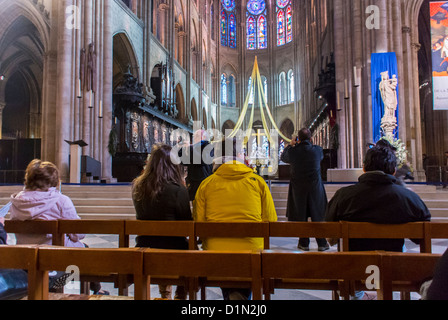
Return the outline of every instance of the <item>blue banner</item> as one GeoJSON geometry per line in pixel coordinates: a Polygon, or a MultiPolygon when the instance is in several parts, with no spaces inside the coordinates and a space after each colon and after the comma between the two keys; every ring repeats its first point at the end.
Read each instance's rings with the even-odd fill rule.
{"type": "MultiPolygon", "coordinates": [[[[391,79],[395,74],[399,79],[397,59],[395,52],[391,52],[389,53],[373,53],[371,57],[371,74],[372,96],[372,110],[373,132],[373,139],[375,143],[383,137],[383,133],[381,127],[381,121],[384,115],[385,109],[380,90],[380,84],[382,80],[381,74],[387,70],[391,79]]],[[[399,106],[398,104],[396,113],[397,125],[399,124],[398,121],[399,106]]],[[[398,138],[399,129],[397,128],[395,132],[395,137],[398,138]]],[[[397,86],[397,96],[399,93],[399,89],[397,86]]]]}

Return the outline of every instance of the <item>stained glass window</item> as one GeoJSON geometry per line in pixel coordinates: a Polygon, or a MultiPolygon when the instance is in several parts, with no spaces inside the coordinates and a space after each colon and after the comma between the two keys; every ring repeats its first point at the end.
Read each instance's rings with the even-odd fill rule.
{"type": "Polygon", "coordinates": [[[255,20],[253,16],[249,16],[249,17],[247,20],[247,47],[249,50],[253,50],[256,49],[256,27],[255,20]]]}
{"type": "Polygon", "coordinates": [[[266,20],[265,16],[261,15],[258,20],[258,49],[263,49],[267,48],[267,43],[266,24],[266,20]]]}
{"type": "Polygon", "coordinates": [[[287,6],[289,7],[286,10],[286,43],[288,43],[292,41],[293,34],[292,31],[293,26],[292,25],[292,10],[291,6],[287,6]]]}
{"type": "Polygon", "coordinates": [[[264,0],[249,0],[247,4],[247,10],[246,14],[247,18],[246,24],[247,30],[247,50],[263,49],[267,49],[267,23],[266,14],[267,16],[266,1],[264,0]]]}
{"type": "Polygon", "coordinates": [[[235,0],[222,0],[222,5],[224,9],[230,12],[234,10],[236,6],[235,0]]]}
{"type": "Polygon", "coordinates": [[[277,0],[277,6],[280,8],[284,8],[288,5],[290,1],[288,0],[277,0]]]}
{"type": "Polygon", "coordinates": [[[237,48],[237,28],[236,13],[234,12],[236,5],[234,0],[221,0],[222,7],[221,16],[221,42],[222,46],[227,46],[231,48],[237,48]]]}
{"type": "Polygon", "coordinates": [[[223,10],[221,14],[221,43],[223,46],[227,46],[227,15],[225,11],[223,10]]]}
{"type": "Polygon", "coordinates": [[[231,14],[229,17],[229,31],[228,29],[229,37],[229,44],[228,44],[230,48],[236,48],[236,18],[234,14],[231,14]]]}
{"type": "Polygon", "coordinates": [[[293,19],[292,6],[291,4],[292,0],[277,0],[277,5],[276,9],[277,17],[277,46],[281,46],[291,42],[293,39],[293,19]]]}
{"type": "Polygon", "coordinates": [[[282,138],[282,140],[280,140],[279,147],[279,159],[281,159],[281,157],[285,149],[285,142],[282,138]]]}
{"type": "Polygon", "coordinates": [[[280,10],[277,15],[277,34],[278,46],[281,46],[285,44],[285,22],[284,11],[280,10]]]}
{"type": "Polygon", "coordinates": [[[227,78],[225,74],[222,74],[221,77],[221,104],[223,105],[227,105],[227,78]]]}
{"type": "Polygon", "coordinates": [[[251,14],[256,15],[263,13],[266,8],[266,2],[263,0],[249,0],[247,4],[247,9],[251,14]]]}

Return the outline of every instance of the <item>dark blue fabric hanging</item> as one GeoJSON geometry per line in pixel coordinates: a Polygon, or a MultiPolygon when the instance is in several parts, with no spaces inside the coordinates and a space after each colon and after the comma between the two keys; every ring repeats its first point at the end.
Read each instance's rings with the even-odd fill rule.
{"type": "MultiPolygon", "coordinates": [[[[381,97],[381,93],[379,87],[381,80],[381,73],[388,71],[390,79],[395,74],[399,80],[400,78],[398,72],[397,58],[395,52],[388,53],[373,53],[371,59],[371,74],[372,96],[372,109],[373,131],[373,139],[375,144],[383,136],[381,128],[381,121],[384,115],[384,104],[381,97]]],[[[395,137],[398,138],[399,128],[398,126],[395,132],[395,137]]],[[[399,107],[398,105],[396,113],[397,123],[398,121],[399,107]]],[[[397,94],[399,94],[399,89],[397,86],[397,94]]]]}

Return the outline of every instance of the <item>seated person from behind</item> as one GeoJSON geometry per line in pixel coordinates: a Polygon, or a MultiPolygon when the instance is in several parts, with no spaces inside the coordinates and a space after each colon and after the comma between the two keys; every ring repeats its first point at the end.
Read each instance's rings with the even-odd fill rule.
{"type": "MultiPolygon", "coordinates": [[[[192,220],[189,196],[184,180],[180,165],[175,164],[171,161],[172,147],[165,145],[160,145],[153,148],[150,159],[141,175],[133,181],[132,196],[136,212],[136,220],[171,221],[179,220],[184,221],[192,220]]],[[[137,236],[136,243],[136,247],[147,247],[161,249],[167,249],[188,250],[188,243],[186,237],[168,237],[146,236],[137,236]]],[[[162,299],[171,299],[172,293],[172,286],[159,285],[159,289],[162,299]]],[[[186,292],[184,287],[177,287],[175,299],[186,299],[186,292]]]]}
{"type": "MultiPolygon", "coordinates": [[[[338,190],[328,205],[326,213],[326,221],[339,221],[366,222],[382,224],[400,224],[423,221],[430,221],[431,217],[429,210],[420,197],[414,192],[396,184],[396,179],[394,175],[397,161],[394,152],[388,148],[375,147],[367,151],[364,162],[364,174],[359,178],[359,182],[355,185],[338,190]]],[[[374,251],[379,250],[397,252],[403,252],[404,239],[351,239],[350,244],[350,251],[374,251]]]]}
{"type": "MultiPolygon", "coordinates": [[[[12,204],[10,210],[11,220],[18,220],[22,221],[29,220],[76,220],[80,219],[70,198],[60,193],[58,187],[60,183],[58,168],[52,163],[39,160],[34,160],[27,166],[25,177],[25,186],[24,190],[11,196],[11,200],[12,204]]],[[[52,245],[51,235],[16,234],[17,245],[28,244],[43,244],[52,245]]],[[[65,239],[65,246],[70,247],[86,247],[81,241],[85,235],[77,234],[68,234],[65,239]]]]}
{"type": "MultiPolygon", "coordinates": [[[[221,143],[221,153],[214,153],[224,155],[214,160],[214,174],[206,179],[198,189],[194,204],[194,213],[195,221],[202,222],[277,222],[277,216],[272,196],[266,182],[251,169],[244,164],[244,157],[238,146],[241,141],[230,139],[221,143]]],[[[203,249],[223,251],[236,250],[242,251],[247,250],[263,250],[265,240],[257,238],[246,238],[242,239],[230,238],[208,238],[203,240],[203,249]]],[[[232,299],[249,299],[251,295],[250,290],[238,289],[222,289],[225,300],[232,299]]]]}

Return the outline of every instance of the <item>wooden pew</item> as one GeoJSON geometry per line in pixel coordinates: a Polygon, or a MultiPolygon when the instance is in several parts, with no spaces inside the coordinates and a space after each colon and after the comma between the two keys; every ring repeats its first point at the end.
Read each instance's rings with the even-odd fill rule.
{"type": "Polygon", "coordinates": [[[403,224],[382,224],[358,222],[348,222],[342,221],[342,251],[349,251],[349,244],[351,239],[416,239],[420,240],[420,253],[431,253],[431,240],[428,235],[428,222],[419,222],[403,224]]]}
{"type": "Polygon", "coordinates": [[[126,275],[132,275],[135,282],[135,300],[142,300],[141,293],[144,291],[139,287],[142,282],[142,275],[143,255],[141,249],[129,248],[125,249],[121,248],[111,249],[72,248],[49,247],[39,247],[38,260],[37,279],[43,284],[40,292],[38,292],[37,297],[41,297],[42,300],[49,300],[48,287],[48,270],[66,271],[67,267],[72,266],[76,266],[79,270],[81,274],[95,274],[114,273],[126,275]]]}
{"type": "MultiPolygon", "coordinates": [[[[338,239],[342,238],[342,232],[341,223],[337,222],[271,222],[270,227],[269,234],[271,238],[275,237],[290,238],[288,237],[301,238],[325,238],[338,239]]],[[[338,292],[339,286],[337,282],[329,280],[315,280],[317,281],[304,280],[301,285],[305,288],[318,288],[322,290],[329,290],[333,291],[333,300],[339,300],[339,296],[338,292]]],[[[270,300],[270,294],[274,294],[274,285],[271,280],[271,285],[265,285],[263,290],[273,290],[269,292],[264,291],[265,299],[270,300]]],[[[282,286],[288,287],[287,279],[282,279],[282,286]]],[[[299,282],[296,278],[291,285],[294,286],[299,286],[299,282]]]]}
{"type": "Polygon", "coordinates": [[[448,223],[440,222],[427,222],[428,226],[427,227],[428,236],[431,240],[434,239],[448,239],[448,223]]]}
{"type": "MultiPolygon", "coordinates": [[[[36,276],[36,271],[38,252],[38,246],[0,246],[0,268],[7,269],[20,269],[28,271],[28,299],[33,300],[42,299],[42,295],[43,284],[42,279],[38,279],[36,276]]],[[[48,285],[48,278],[47,280],[47,287],[48,285]]]]}
{"type": "Polygon", "coordinates": [[[382,255],[381,282],[381,289],[382,299],[387,300],[393,300],[393,291],[419,292],[421,285],[426,281],[432,278],[437,263],[442,255],[438,254],[427,254],[419,253],[415,254],[403,253],[390,253],[382,255]]]}
{"type": "Polygon", "coordinates": [[[196,250],[197,248],[195,238],[195,223],[192,221],[152,221],[132,220],[128,220],[124,222],[125,229],[124,234],[126,240],[124,241],[129,245],[129,238],[131,235],[144,236],[163,236],[184,237],[188,238],[189,244],[189,250],[196,250]]]}
{"type": "MultiPolygon", "coordinates": [[[[334,287],[333,290],[338,289],[338,283],[341,282],[345,285],[339,287],[342,297],[348,300],[351,292],[351,288],[347,284],[353,281],[365,281],[369,276],[366,272],[367,267],[372,265],[381,266],[381,255],[377,253],[367,252],[363,253],[341,252],[327,252],[323,253],[319,252],[302,253],[296,252],[275,252],[269,250],[262,252],[262,278],[273,280],[262,282],[265,284],[273,285],[273,288],[286,289],[299,289],[328,290],[328,283],[333,283],[334,287]],[[316,281],[321,281],[327,284],[324,286],[320,287],[316,281]],[[310,280],[309,286],[303,279],[310,280]]],[[[271,292],[271,288],[269,288],[263,292],[271,292]]]]}
{"type": "MultiPolygon", "coordinates": [[[[125,222],[125,234],[126,242],[129,243],[129,238],[131,235],[144,236],[163,236],[184,237],[188,238],[188,244],[189,250],[196,250],[197,246],[195,236],[195,225],[193,221],[153,221],[129,220],[125,222]]],[[[178,276],[169,276],[165,275],[160,277],[153,277],[153,284],[168,285],[184,285],[185,279],[178,276]]],[[[186,280],[189,282],[189,294],[190,300],[196,300],[197,284],[197,279],[191,278],[186,280]]]]}
{"type": "Polygon", "coordinates": [[[59,233],[59,221],[55,220],[51,221],[29,220],[25,221],[11,220],[5,220],[5,229],[7,233],[22,234],[40,234],[38,235],[47,234],[52,234],[52,245],[59,246],[65,246],[65,236],[59,233]]]}
{"type": "MultiPolygon", "coordinates": [[[[264,238],[264,249],[270,249],[269,222],[195,222],[195,239],[216,238],[264,238]]],[[[206,292],[205,287],[210,286],[216,286],[220,283],[220,286],[233,288],[236,286],[247,286],[247,279],[240,279],[240,281],[235,281],[235,280],[227,282],[222,279],[214,279],[210,277],[206,279],[200,279],[201,293],[201,299],[206,301],[206,292]]]]}
{"type": "Polygon", "coordinates": [[[283,237],[287,238],[291,237],[298,238],[329,238],[338,239],[342,238],[342,227],[340,222],[271,222],[269,228],[269,237],[283,237]]]}
{"type": "Polygon", "coordinates": [[[207,238],[264,238],[264,249],[270,249],[269,222],[195,222],[195,236],[202,239],[207,238]]]}
{"type": "Polygon", "coordinates": [[[88,234],[111,235],[117,235],[119,240],[119,247],[125,248],[130,246],[126,241],[125,232],[125,220],[59,220],[59,233],[64,234],[88,234]]]}
{"type": "MultiPolygon", "coordinates": [[[[126,248],[130,246],[125,235],[125,220],[59,220],[59,233],[64,235],[69,234],[88,234],[111,235],[117,235],[119,240],[119,247],[126,248]]],[[[119,290],[119,294],[126,297],[128,293],[128,286],[125,285],[126,280],[121,277],[119,277],[115,274],[93,275],[83,274],[81,281],[81,293],[88,294],[90,290],[90,282],[112,282],[116,284],[119,290]]]]}
{"type": "MultiPolygon", "coordinates": [[[[143,277],[144,285],[139,287],[147,289],[143,291],[149,301],[150,297],[150,292],[149,288],[152,277],[169,275],[176,276],[181,276],[193,278],[207,278],[212,277],[222,279],[229,281],[242,278],[248,279],[244,286],[250,287],[252,291],[254,300],[262,300],[261,281],[261,254],[257,252],[246,251],[236,252],[196,251],[167,250],[147,249],[143,253],[144,258],[143,277]]],[[[217,285],[220,286],[220,282],[213,282],[217,285]]],[[[238,279],[237,284],[241,284],[238,279]]]]}

